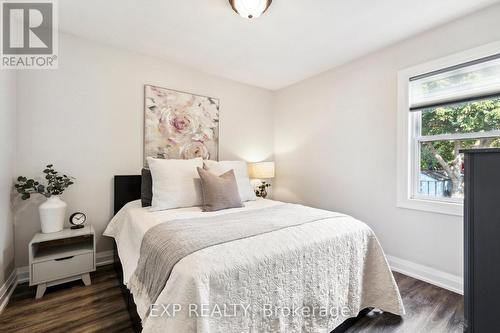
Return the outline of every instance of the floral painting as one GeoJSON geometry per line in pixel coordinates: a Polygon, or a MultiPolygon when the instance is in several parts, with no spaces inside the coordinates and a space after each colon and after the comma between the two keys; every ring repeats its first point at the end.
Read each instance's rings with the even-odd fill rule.
{"type": "Polygon", "coordinates": [[[214,160],[218,160],[219,122],[219,99],[176,91],[149,85],[145,85],[145,145],[144,149],[145,157],[154,157],[168,159],[189,159],[198,157],[214,160]]]}

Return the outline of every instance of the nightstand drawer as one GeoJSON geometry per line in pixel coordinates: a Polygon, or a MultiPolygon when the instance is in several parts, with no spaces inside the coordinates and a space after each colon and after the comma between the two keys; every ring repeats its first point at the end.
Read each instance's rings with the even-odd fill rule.
{"type": "Polygon", "coordinates": [[[54,280],[89,272],[94,270],[94,253],[88,253],[72,256],[32,264],[32,284],[54,280]]]}

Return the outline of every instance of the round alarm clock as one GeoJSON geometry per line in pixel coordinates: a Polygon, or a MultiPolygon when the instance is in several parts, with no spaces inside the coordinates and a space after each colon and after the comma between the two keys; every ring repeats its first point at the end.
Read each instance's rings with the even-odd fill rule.
{"type": "Polygon", "coordinates": [[[71,229],[77,229],[85,227],[82,225],[84,224],[86,220],[86,216],[85,214],[80,212],[75,212],[77,213],[73,213],[70,217],[69,220],[72,225],[71,229]]]}

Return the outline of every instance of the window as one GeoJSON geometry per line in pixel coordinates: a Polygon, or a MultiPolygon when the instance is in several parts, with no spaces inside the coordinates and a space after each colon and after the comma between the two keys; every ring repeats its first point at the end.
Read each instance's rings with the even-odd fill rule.
{"type": "Polygon", "coordinates": [[[500,44],[492,44],[485,47],[400,72],[399,79],[399,93],[400,101],[398,117],[398,206],[461,215],[464,191],[463,172],[464,167],[462,149],[500,147],[500,44]]]}

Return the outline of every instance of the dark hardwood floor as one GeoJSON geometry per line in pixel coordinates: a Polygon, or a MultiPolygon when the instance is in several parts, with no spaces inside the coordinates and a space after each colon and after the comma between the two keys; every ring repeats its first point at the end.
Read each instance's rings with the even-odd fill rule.
{"type": "Polygon", "coordinates": [[[0,316],[0,332],[4,333],[11,332],[19,333],[24,332],[28,333],[45,332],[56,333],[77,332],[133,332],[124,300],[121,293],[120,284],[112,265],[97,268],[96,272],[91,274],[92,286],[85,287],[81,281],[77,281],[48,288],[43,298],[39,300],[35,300],[36,287],[29,287],[26,283],[18,286],[14,292],[7,307],[0,316]]]}
{"type": "Polygon", "coordinates": [[[463,332],[464,309],[463,306],[463,296],[410,277],[398,273],[394,273],[395,278],[400,289],[406,311],[406,315],[402,318],[388,313],[382,313],[373,311],[366,317],[357,322],[354,326],[346,332],[350,333],[384,333],[388,332],[409,333],[452,333],[463,332]]]}
{"type": "MultiPolygon", "coordinates": [[[[124,300],[122,297],[118,279],[112,265],[100,267],[92,276],[92,285],[84,288],[83,283],[78,281],[59,286],[49,288],[41,300],[35,301],[35,288],[24,284],[18,286],[12,296],[8,306],[0,316],[0,332],[27,332],[31,333],[44,332],[56,333],[61,332],[133,332],[124,300]]],[[[462,332],[463,314],[463,300],[462,296],[400,274],[394,273],[400,289],[407,312],[406,317],[400,318],[391,314],[372,312],[347,331],[349,333],[377,333],[396,332],[421,333],[437,332],[441,333],[454,332],[462,332]]]]}

